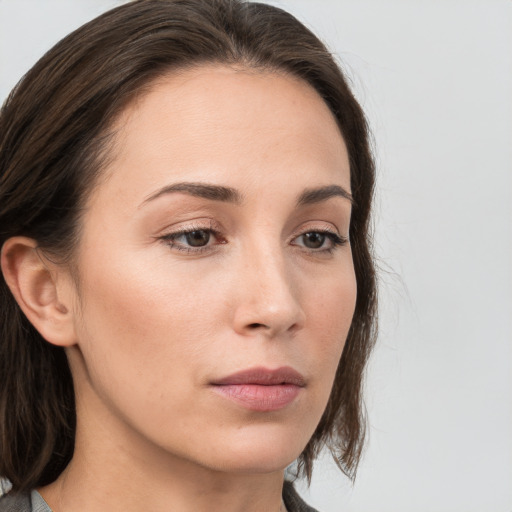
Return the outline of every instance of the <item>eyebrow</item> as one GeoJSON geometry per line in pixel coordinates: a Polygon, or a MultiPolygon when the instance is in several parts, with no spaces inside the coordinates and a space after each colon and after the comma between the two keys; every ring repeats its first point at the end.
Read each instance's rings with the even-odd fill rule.
{"type": "Polygon", "coordinates": [[[185,182],[180,182],[162,188],[157,191],[144,200],[141,206],[163,195],[174,193],[182,193],[201,198],[217,201],[227,202],[237,204],[242,204],[243,198],[240,192],[233,188],[224,186],[201,183],[185,182]]]}
{"type": "MultiPolygon", "coordinates": [[[[243,196],[238,190],[231,187],[204,183],[186,182],[179,182],[159,189],[144,200],[140,207],[164,195],[175,193],[184,193],[196,197],[217,201],[232,203],[238,205],[242,204],[243,200],[243,196]]],[[[353,204],[354,202],[352,195],[342,187],[338,185],[329,185],[304,190],[300,195],[297,201],[297,206],[304,206],[314,204],[325,201],[333,197],[340,197],[346,199],[353,204]]]]}
{"type": "Polygon", "coordinates": [[[322,202],[333,197],[340,197],[348,200],[351,204],[355,204],[352,195],[342,187],[338,185],[329,185],[322,187],[307,189],[302,192],[297,201],[297,206],[304,206],[322,202]]]}

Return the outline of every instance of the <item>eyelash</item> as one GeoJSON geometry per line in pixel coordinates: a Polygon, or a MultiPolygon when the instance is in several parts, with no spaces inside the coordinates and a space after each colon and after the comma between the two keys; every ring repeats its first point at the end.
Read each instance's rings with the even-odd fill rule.
{"type": "MultiPolygon", "coordinates": [[[[171,248],[189,254],[201,254],[212,249],[212,245],[208,245],[196,247],[186,246],[175,241],[182,236],[198,231],[202,231],[211,235],[217,240],[221,240],[214,245],[219,245],[226,244],[227,240],[222,237],[221,233],[210,225],[209,227],[201,226],[190,226],[181,230],[164,235],[158,238],[171,248]]],[[[348,243],[348,239],[334,232],[327,229],[318,228],[305,231],[295,236],[293,240],[311,233],[317,233],[325,236],[330,240],[331,246],[323,249],[313,249],[301,246],[303,250],[315,254],[332,254],[336,249],[345,245],[348,243]]]]}

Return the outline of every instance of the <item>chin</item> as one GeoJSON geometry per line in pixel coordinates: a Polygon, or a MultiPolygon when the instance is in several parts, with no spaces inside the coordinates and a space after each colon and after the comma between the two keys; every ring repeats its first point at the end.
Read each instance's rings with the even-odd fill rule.
{"type": "Polygon", "coordinates": [[[258,429],[243,429],[231,435],[225,434],[221,443],[217,442],[217,446],[214,451],[210,452],[211,458],[207,465],[221,471],[243,473],[270,473],[283,470],[299,457],[310,438],[303,433],[293,432],[289,429],[269,428],[262,428],[258,429]]]}
{"type": "Polygon", "coordinates": [[[247,474],[268,474],[283,471],[299,456],[301,452],[294,452],[293,455],[288,454],[262,453],[261,450],[258,454],[250,453],[239,454],[235,453],[229,457],[222,460],[213,462],[211,469],[228,473],[247,474]]]}

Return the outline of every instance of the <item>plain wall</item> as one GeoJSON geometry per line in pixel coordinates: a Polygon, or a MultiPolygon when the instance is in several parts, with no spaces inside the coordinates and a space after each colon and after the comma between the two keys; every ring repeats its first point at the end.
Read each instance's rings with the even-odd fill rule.
{"type": "MultiPolygon", "coordinates": [[[[301,492],[312,505],[325,512],[512,512],[512,2],[508,0],[316,0],[284,0],[272,2],[298,15],[338,54],[369,117],[374,134],[379,175],[375,222],[381,285],[381,335],[369,369],[366,390],[370,440],[354,487],[325,459],[317,468],[310,491],[301,486],[301,492]]],[[[0,0],[0,100],[4,99],[23,73],[53,44],[77,26],[121,1],[105,0],[0,0]]]]}

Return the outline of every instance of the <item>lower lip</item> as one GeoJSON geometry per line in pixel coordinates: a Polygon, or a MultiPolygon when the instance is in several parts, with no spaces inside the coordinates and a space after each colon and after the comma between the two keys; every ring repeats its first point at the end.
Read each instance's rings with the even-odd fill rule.
{"type": "Polygon", "coordinates": [[[235,384],[230,385],[217,385],[213,387],[214,391],[250,410],[257,411],[273,411],[281,409],[292,403],[299,394],[301,387],[293,384],[265,385],[249,384],[235,384]]]}

